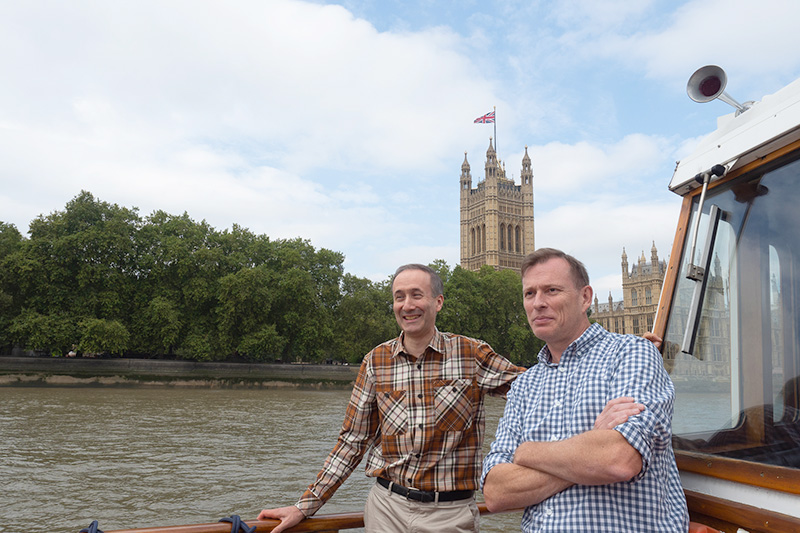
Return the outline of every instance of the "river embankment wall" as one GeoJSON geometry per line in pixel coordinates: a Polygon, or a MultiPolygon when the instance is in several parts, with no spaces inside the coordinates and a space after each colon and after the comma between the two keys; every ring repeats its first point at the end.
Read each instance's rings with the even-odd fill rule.
{"type": "Polygon", "coordinates": [[[338,388],[351,387],[358,372],[358,365],[304,364],[260,364],[129,359],[53,358],[39,357],[0,357],[0,386],[126,386],[151,387],[251,388],[283,387],[306,388],[338,388]]]}

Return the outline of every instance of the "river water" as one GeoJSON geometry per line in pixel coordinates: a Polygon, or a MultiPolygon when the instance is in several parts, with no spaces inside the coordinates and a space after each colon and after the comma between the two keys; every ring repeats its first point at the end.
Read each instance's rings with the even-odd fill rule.
{"type": "MultiPolygon", "coordinates": [[[[121,388],[0,387],[0,532],[76,532],[98,519],[100,529],[107,530],[213,522],[236,513],[246,520],[254,519],[262,508],[292,504],[312,480],[335,442],[349,395],[349,390],[121,388]]],[[[319,513],[361,511],[366,494],[372,484],[360,466],[319,513]]],[[[487,517],[482,520],[482,532],[494,533],[519,530],[520,513],[487,517]]],[[[504,404],[500,398],[487,399],[486,450],[491,441],[504,404]]]]}

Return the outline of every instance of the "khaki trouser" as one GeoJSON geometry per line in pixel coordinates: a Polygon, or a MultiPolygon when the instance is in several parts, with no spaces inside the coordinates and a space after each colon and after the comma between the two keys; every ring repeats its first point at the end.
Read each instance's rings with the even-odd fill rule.
{"type": "Polygon", "coordinates": [[[365,506],[364,519],[366,533],[478,533],[480,514],[473,498],[450,502],[426,503],[409,500],[375,483],[370,491],[365,506]]]}

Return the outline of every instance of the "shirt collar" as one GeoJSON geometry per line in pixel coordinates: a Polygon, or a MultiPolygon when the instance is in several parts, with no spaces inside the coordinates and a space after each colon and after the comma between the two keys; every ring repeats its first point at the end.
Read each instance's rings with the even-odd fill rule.
{"type": "MultiPolygon", "coordinates": [[[[563,363],[566,358],[574,358],[578,361],[585,353],[587,347],[594,343],[604,330],[598,323],[592,323],[583,333],[566,348],[562,354],[560,361],[563,363]]],[[[549,349],[546,344],[539,352],[538,357],[539,362],[551,365],[551,354],[549,349]]]]}
{"type": "MultiPolygon", "coordinates": [[[[445,337],[436,327],[434,333],[426,349],[429,348],[446,356],[447,354],[447,345],[445,337]]],[[[393,358],[402,353],[407,353],[404,348],[404,332],[401,332],[396,342],[391,356],[393,358]]]]}

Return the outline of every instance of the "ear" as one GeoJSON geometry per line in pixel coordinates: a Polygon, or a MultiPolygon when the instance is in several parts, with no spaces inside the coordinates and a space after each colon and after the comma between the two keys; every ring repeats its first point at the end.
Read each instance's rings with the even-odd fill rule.
{"type": "Polygon", "coordinates": [[[583,308],[584,312],[592,305],[593,293],[593,288],[589,285],[585,285],[581,290],[581,295],[583,308]]]}
{"type": "Polygon", "coordinates": [[[443,295],[440,295],[436,297],[436,309],[437,313],[441,310],[443,305],[444,297],[443,295]]]}

